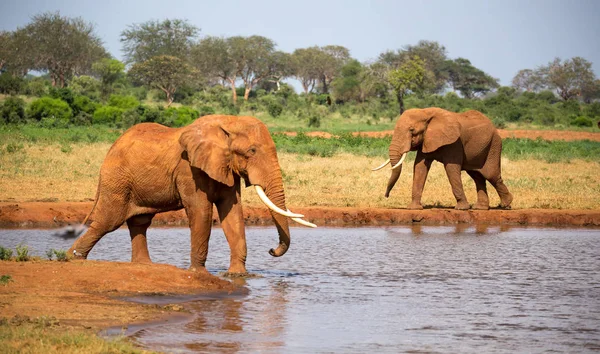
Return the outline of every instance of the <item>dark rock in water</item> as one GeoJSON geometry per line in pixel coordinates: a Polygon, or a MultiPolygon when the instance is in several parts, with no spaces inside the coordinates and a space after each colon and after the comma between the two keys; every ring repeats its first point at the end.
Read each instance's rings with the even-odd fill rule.
{"type": "Polygon", "coordinates": [[[82,224],[77,224],[75,225],[68,225],[60,229],[59,229],[53,233],[53,236],[59,237],[65,239],[72,239],[77,237],[87,230],[86,226],[82,224]]]}

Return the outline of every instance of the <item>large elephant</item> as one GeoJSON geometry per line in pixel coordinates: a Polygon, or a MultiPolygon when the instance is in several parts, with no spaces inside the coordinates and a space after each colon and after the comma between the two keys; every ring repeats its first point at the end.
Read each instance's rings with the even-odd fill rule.
{"type": "Polygon", "coordinates": [[[231,251],[229,273],[244,273],[247,252],[241,196],[240,180],[244,178],[246,186],[254,186],[262,200],[271,210],[272,218],[279,235],[279,246],[268,253],[275,257],[284,255],[290,246],[290,232],[288,224],[288,217],[308,226],[315,226],[301,219],[303,215],[291,213],[286,206],[283,182],[275,146],[266,126],[256,118],[218,115],[200,117],[191,125],[181,128],[170,128],[154,123],[143,123],[132,127],[121,136],[110,149],[101,167],[99,183],[94,206],[88,217],[92,216],[92,222],[87,232],[75,241],[68,253],[78,258],[85,258],[96,243],[107,233],[119,228],[126,221],[132,238],[132,262],[151,262],[147,247],[146,232],[154,215],[161,212],[185,208],[191,231],[191,269],[205,269],[214,203],[231,251]]]}
{"type": "Polygon", "coordinates": [[[404,112],[397,121],[389,149],[389,158],[384,164],[372,170],[379,170],[391,162],[392,170],[385,195],[389,197],[390,192],[399,178],[406,153],[410,151],[418,151],[415,160],[411,202],[407,209],[422,209],[421,198],[424,186],[431,163],[435,160],[443,163],[457,203],[455,208],[461,210],[469,209],[469,204],[464,193],[460,172],[464,169],[475,182],[477,193],[477,202],[472,208],[485,210],[489,209],[489,200],[486,187],[486,179],[496,190],[501,200],[500,207],[509,208],[513,197],[501,178],[501,162],[502,140],[492,122],[480,112],[472,110],[462,113],[454,113],[438,108],[427,108],[425,109],[411,109],[404,112]]]}

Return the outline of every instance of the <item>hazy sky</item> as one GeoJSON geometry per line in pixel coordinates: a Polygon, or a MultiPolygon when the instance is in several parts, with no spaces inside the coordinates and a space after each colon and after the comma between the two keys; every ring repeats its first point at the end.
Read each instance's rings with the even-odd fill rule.
{"type": "Polygon", "coordinates": [[[600,73],[600,0],[545,0],[409,1],[323,0],[279,1],[255,0],[243,1],[109,0],[94,1],[76,0],[0,0],[0,30],[13,30],[28,23],[33,15],[47,11],[57,11],[66,16],[79,16],[96,25],[97,32],[112,55],[122,60],[120,34],[128,25],[153,19],[176,18],[186,19],[201,29],[201,36],[261,35],[276,41],[278,49],[290,52],[297,48],[335,44],[347,47],[354,58],[363,61],[376,58],[382,51],[398,49],[407,44],[415,44],[422,39],[437,41],[446,47],[450,58],[463,57],[468,59],[477,67],[500,80],[502,85],[508,85],[518,70],[546,64],[556,56],[563,59],[580,56],[594,63],[594,72],[600,73]]]}

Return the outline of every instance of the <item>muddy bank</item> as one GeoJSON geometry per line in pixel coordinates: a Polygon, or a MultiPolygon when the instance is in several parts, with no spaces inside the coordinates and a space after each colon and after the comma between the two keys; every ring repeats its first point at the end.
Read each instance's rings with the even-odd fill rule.
{"type": "MultiPolygon", "coordinates": [[[[583,140],[600,141],[600,133],[591,132],[569,131],[536,130],[510,130],[498,129],[499,134],[503,139],[508,138],[522,138],[536,140],[534,139],[553,140],[561,140],[568,141],[583,140]]],[[[385,130],[387,131],[359,132],[352,133],[356,136],[375,137],[384,137],[389,135],[393,135],[393,130],[385,130]]],[[[328,138],[333,136],[331,133],[325,132],[314,131],[305,133],[308,136],[328,138]]],[[[296,136],[297,132],[287,132],[283,134],[292,136],[296,136]]]]}
{"type": "Polygon", "coordinates": [[[61,325],[87,328],[96,330],[102,328],[165,318],[181,310],[182,306],[170,305],[152,305],[122,301],[120,297],[138,296],[144,294],[152,294],[157,296],[169,294],[229,293],[240,290],[230,282],[209,274],[189,271],[165,264],[142,264],[119,262],[89,261],[71,261],[67,262],[49,261],[30,261],[26,262],[0,261],[0,274],[10,275],[11,279],[6,285],[0,287],[0,317],[12,318],[16,315],[36,318],[40,316],[55,317],[61,325]]]}
{"type": "MultiPolygon", "coordinates": [[[[476,224],[492,224],[554,226],[600,226],[600,210],[521,209],[511,210],[467,211],[457,211],[453,209],[433,208],[418,211],[402,209],[315,207],[295,207],[294,211],[305,215],[305,219],[320,226],[372,226],[414,224],[446,225],[463,223],[476,224]]],[[[0,206],[0,228],[52,228],[81,222],[92,207],[93,202],[30,202],[10,203],[2,202],[0,206]]],[[[244,207],[245,225],[270,225],[272,222],[270,214],[265,207],[244,207]]],[[[171,226],[187,226],[187,218],[183,210],[157,214],[153,221],[154,225],[171,226]]],[[[213,222],[215,226],[219,224],[215,211],[213,222]]]]}

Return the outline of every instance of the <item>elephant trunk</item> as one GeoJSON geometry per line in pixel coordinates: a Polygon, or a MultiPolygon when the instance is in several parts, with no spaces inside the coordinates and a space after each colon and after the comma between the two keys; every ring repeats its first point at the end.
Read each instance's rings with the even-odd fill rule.
{"type": "MultiPolygon", "coordinates": [[[[271,215],[279,236],[279,245],[274,249],[270,249],[269,254],[275,257],[280,257],[286,253],[290,245],[291,240],[289,228],[289,218],[274,211],[270,210],[271,215]]],[[[269,179],[270,183],[265,186],[265,192],[268,198],[279,208],[283,210],[287,210],[285,202],[285,197],[281,172],[278,170],[272,173],[272,178],[269,179]]]]}
{"type": "MultiPolygon", "coordinates": [[[[395,130],[389,150],[390,162],[391,166],[395,166],[404,158],[403,154],[407,153],[411,149],[410,143],[410,139],[408,139],[408,142],[402,142],[400,136],[407,135],[395,130]]],[[[387,186],[385,196],[387,199],[389,196],[391,191],[400,177],[402,170],[402,163],[392,170],[387,186]]]]}

